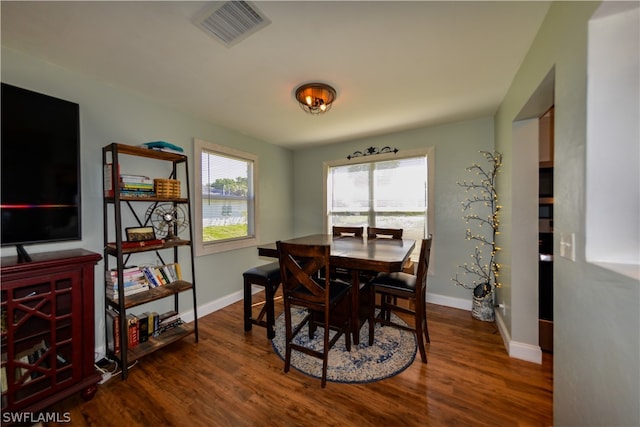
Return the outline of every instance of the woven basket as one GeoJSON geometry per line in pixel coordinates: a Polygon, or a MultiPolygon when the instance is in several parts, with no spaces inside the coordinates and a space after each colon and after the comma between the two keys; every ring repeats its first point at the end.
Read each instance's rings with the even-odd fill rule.
{"type": "Polygon", "coordinates": [[[165,198],[179,198],[181,193],[180,184],[180,180],[168,179],[163,179],[155,178],[154,183],[156,197],[165,198]]]}

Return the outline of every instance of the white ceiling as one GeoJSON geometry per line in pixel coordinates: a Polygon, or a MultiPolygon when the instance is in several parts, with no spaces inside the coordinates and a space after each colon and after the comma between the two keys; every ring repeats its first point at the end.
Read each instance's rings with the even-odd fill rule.
{"type": "Polygon", "coordinates": [[[132,90],[200,118],[274,144],[292,148],[334,142],[448,122],[492,115],[502,100],[549,7],[549,2],[501,1],[492,2],[434,1],[258,1],[253,3],[272,23],[229,49],[193,24],[192,19],[213,2],[162,1],[68,2],[1,2],[1,45],[34,55],[63,67],[132,90]],[[292,93],[300,83],[322,81],[335,87],[338,96],[330,112],[314,117],[300,110],[292,93]]]}

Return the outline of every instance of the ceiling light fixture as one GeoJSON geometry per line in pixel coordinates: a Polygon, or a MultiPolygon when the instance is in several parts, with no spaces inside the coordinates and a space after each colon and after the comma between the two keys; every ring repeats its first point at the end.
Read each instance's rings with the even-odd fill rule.
{"type": "Polygon", "coordinates": [[[295,94],[296,99],[303,110],[311,114],[317,114],[324,113],[330,110],[331,106],[336,97],[336,93],[335,89],[328,85],[321,83],[308,83],[300,86],[296,89],[295,94]]]}

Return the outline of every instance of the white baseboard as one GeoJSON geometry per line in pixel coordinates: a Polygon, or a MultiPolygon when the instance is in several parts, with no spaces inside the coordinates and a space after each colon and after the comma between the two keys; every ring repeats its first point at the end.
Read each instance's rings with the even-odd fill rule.
{"type": "Polygon", "coordinates": [[[428,293],[426,299],[427,302],[448,307],[471,311],[472,307],[472,303],[470,299],[469,300],[465,299],[452,297],[444,295],[428,293]]]}
{"type": "MultiPolygon", "coordinates": [[[[542,352],[540,347],[520,342],[512,341],[509,332],[498,309],[496,312],[496,323],[501,335],[506,349],[509,356],[515,358],[539,364],[542,364],[542,352]]],[[[200,318],[212,313],[236,302],[244,298],[243,291],[238,291],[198,307],[198,317],[200,318]]],[[[427,296],[427,302],[448,307],[470,311],[472,308],[472,301],[465,299],[430,293],[427,296]]],[[[192,322],[194,319],[194,310],[188,310],[181,313],[182,319],[186,322],[192,322]]],[[[95,347],[98,354],[104,354],[104,344],[99,347],[95,347]]]]}
{"type": "Polygon", "coordinates": [[[499,310],[496,310],[496,324],[503,340],[506,350],[510,357],[538,364],[542,364],[542,350],[539,345],[533,345],[512,340],[503,318],[499,310]]]}
{"type": "MultiPolygon", "coordinates": [[[[503,340],[503,343],[507,352],[510,357],[540,364],[542,363],[542,349],[538,346],[511,340],[510,334],[499,310],[496,310],[496,324],[503,340]]],[[[472,307],[472,301],[465,299],[436,294],[427,294],[427,302],[444,306],[471,311],[472,307]]]]}
{"type": "MultiPolygon", "coordinates": [[[[243,291],[238,291],[231,294],[225,296],[216,300],[209,302],[201,306],[198,306],[198,317],[200,318],[207,315],[219,310],[238,301],[243,300],[244,296],[243,291]]],[[[181,314],[182,319],[186,322],[192,322],[194,319],[194,315],[193,310],[189,310],[182,313],[181,314]]]]}

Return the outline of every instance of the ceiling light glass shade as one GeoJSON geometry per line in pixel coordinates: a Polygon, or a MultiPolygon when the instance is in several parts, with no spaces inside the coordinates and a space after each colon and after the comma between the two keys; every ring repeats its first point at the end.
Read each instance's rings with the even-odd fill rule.
{"type": "Polygon", "coordinates": [[[329,111],[336,96],[336,92],[334,88],[325,84],[319,83],[308,83],[297,88],[295,94],[296,99],[303,110],[311,114],[319,114],[329,111]]]}

